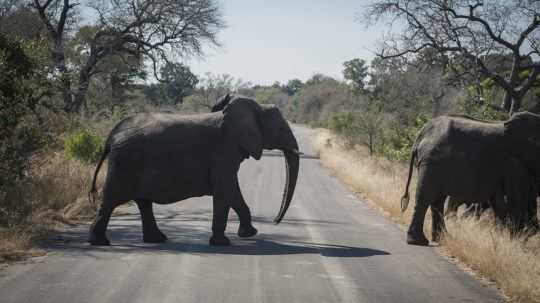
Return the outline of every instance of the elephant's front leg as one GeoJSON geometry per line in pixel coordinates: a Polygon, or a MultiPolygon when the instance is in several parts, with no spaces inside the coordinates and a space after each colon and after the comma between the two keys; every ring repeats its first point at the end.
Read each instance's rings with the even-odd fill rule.
{"type": "Polygon", "coordinates": [[[213,195],[213,209],[212,232],[212,236],[209,241],[210,245],[222,246],[226,245],[230,245],[230,240],[226,237],[224,233],[225,231],[230,207],[226,199],[223,195],[213,195]]]}
{"type": "Polygon", "coordinates": [[[139,209],[141,216],[143,231],[143,241],[149,243],[159,243],[166,242],[167,238],[159,229],[156,222],[153,212],[152,205],[152,201],[148,200],[136,200],[136,203],[139,209]]]}
{"type": "Polygon", "coordinates": [[[237,177],[234,184],[236,185],[234,198],[231,202],[231,206],[239,217],[240,224],[237,233],[239,237],[251,237],[257,234],[257,229],[252,226],[252,220],[250,210],[245,201],[242,195],[237,177]]]}

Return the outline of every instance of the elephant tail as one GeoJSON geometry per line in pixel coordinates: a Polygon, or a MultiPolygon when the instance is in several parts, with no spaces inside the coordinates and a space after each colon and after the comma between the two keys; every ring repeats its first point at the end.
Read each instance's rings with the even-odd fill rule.
{"type": "Polygon", "coordinates": [[[404,194],[401,199],[401,212],[405,212],[408,206],[409,202],[409,189],[410,183],[412,176],[413,171],[413,167],[417,153],[416,144],[415,144],[412,149],[410,163],[409,168],[409,172],[404,194]]]}
{"type": "Polygon", "coordinates": [[[95,170],[90,190],[88,194],[89,202],[94,205],[96,205],[95,198],[95,196],[97,192],[96,185],[96,181],[102,164],[109,153],[111,149],[110,142],[109,138],[108,138],[105,144],[104,149],[95,170]]]}

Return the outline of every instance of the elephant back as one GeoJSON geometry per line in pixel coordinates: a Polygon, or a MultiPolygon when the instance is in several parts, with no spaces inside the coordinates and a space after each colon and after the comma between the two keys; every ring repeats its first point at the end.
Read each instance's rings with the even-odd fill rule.
{"type": "Polygon", "coordinates": [[[432,162],[445,161],[464,158],[473,161],[480,161],[498,154],[498,151],[504,150],[504,129],[502,123],[494,123],[471,119],[459,116],[441,116],[433,119],[424,126],[415,144],[418,159],[418,163],[423,162],[432,162]]]}

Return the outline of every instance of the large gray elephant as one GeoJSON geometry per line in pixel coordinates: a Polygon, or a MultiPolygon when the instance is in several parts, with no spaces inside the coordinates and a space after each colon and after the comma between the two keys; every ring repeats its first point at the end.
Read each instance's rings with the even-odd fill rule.
{"type": "Polygon", "coordinates": [[[229,245],[230,241],[224,234],[230,207],[237,212],[240,222],[238,233],[239,237],[250,237],[258,232],[252,225],[250,211],[241,194],[237,174],[241,162],[250,156],[259,160],[264,149],[278,149],[283,151],[287,166],[287,178],[280,210],[275,220],[276,225],[282,220],[292,200],[299,170],[299,156],[298,145],[291,129],[277,107],[269,105],[261,105],[250,99],[241,96],[227,97],[223,111],[194,115],[165,114],[161,113],[141,114],[124,119],[114,127],[107,139],[103,154],[97,166],[92,184],[91,197],[96,190],[96,177],[105,158],[109,156],[107,176],[103,189],[103,200],[97,215],[90,229],[89,242],[94,245],[110,245],[105,233],[112,212],[118,205],[134,200],[140,210],[143,229],[143,241],[148,242],[164,242],[167,238],[158,228],[153,214],[152,203],[167,204],[193,197],[208,195],[213,196],[213,211],[211,245],[229,245]]]}
{"type": "Polygon", "coordinates": [[[407,243],[415,245],[428,245],[429,243],[423,232],[424,219],[427,209],[431,206],[433,240],[438,241],[441,232],[444,228],[444,201],[448,195],[462,201],[487,201],[505,195],[511,218],[518,221],[513,224],[521,224],[529,206],[527,202],[531,182],[528,172],[531,168],[538,167],[537,163],[540,158],[540,116],[526,112],[515,115],[507,121],[498,123],[482,121],[463,116],[441,116],[433,119],[422,128],[412,148],[408,179],[404,195],[401,202],[402,211],[406,210],[409,199],[408,189],[414,165],[418,168],[418,178],[415,207],[412,220],[407,233],[407,243]]]}

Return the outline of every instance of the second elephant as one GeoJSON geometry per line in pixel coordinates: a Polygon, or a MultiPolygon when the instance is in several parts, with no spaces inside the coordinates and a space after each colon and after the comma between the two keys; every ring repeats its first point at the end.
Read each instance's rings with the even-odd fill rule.
{"type": "Polygon", "coordinates": [[[507,121],[498,123],[481,121],[462,116],[441,116],[433,119],[422,128],[412,148],[408,180],[402,202],[402,211],[407,208],[409,197],[408,189],[414,165],[418,168],[418,179],[414,212],[407,234],[407,244],[424,245],[430,244],[423,232],[424,219],[427,210],[431,205],[433,225],[433,237],[436,241],[444,227],[444,201],[448,195],[462,201],[487,201],[495,197],[503,187],[512,211],[520,224],[528,206],[526,202],[530,182],[527,171],[537,161],[539,153],[540,116],[529,113],[518,113],[507,121]],[[522,162],[528,169],[517,169],[522,162]]]}

